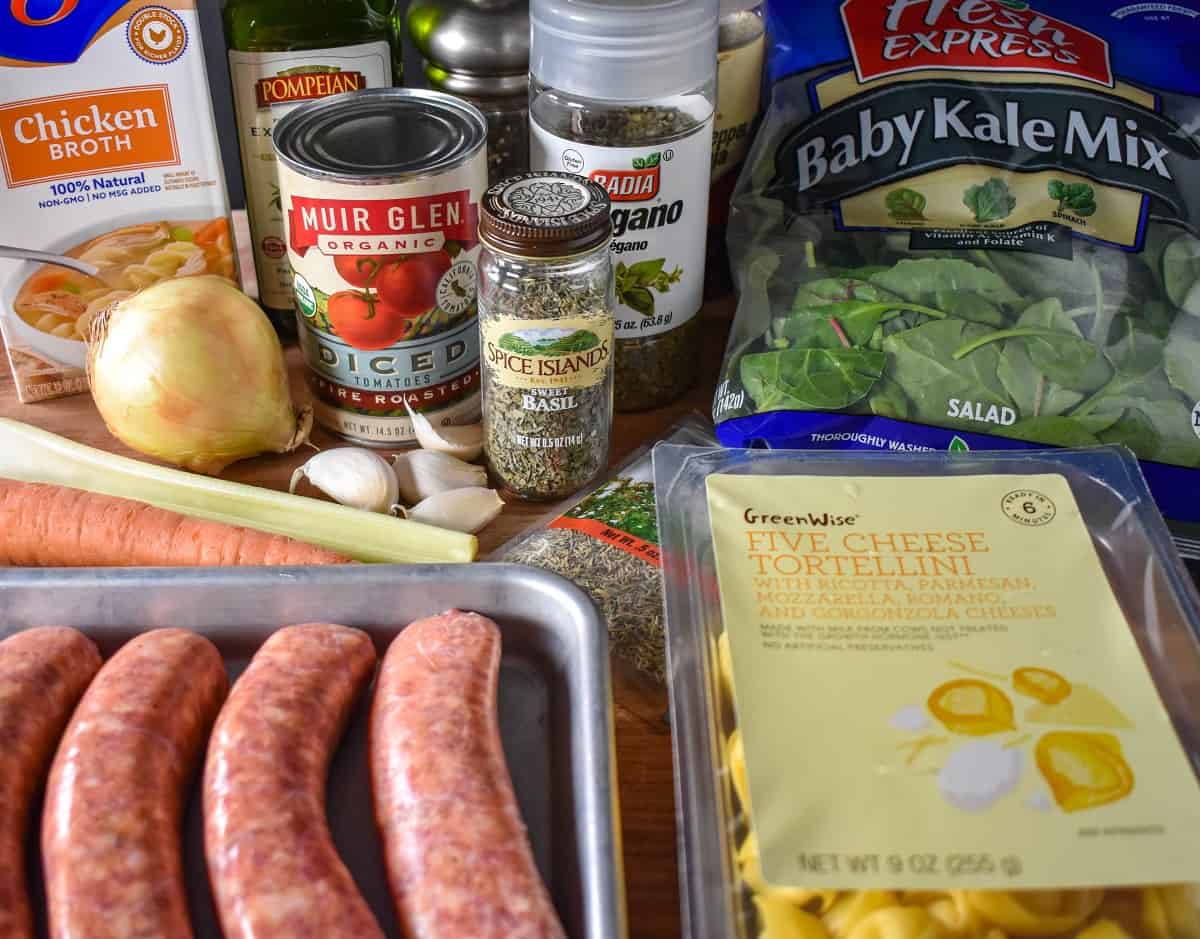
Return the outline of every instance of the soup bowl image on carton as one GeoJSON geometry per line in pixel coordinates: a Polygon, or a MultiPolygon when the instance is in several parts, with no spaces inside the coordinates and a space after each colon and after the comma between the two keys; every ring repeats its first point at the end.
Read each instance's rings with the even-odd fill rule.
{"type": "Polygon", "coordinates": [[[222,171],[194,2],[175,0],[166,5],[104,0],[83,4],[75,0],[12,0],[0,7],[0,323],[21,401],[30,402],[80,392],[88,387],[84,370],[88,329],[97,312],[144,287],[168,278],[215,273],[236,281],[237,272],[222,171]],[[84,262],[94,273],[29,259],[29,252],[43,252],[84,262]]]}
{"type": "Polygon", "coordinates": [[[179,220],[105,220],[45,244],[47,252],[83,261],[98,269],[96,277],[56,265],[30,261],[14,265],[13,273],[0,289],[0,300],[11,347],[25,346],[35,354],[78,369],[86,367],[86,343],[91,322],[98,311],[137,290],[168,277],[204,273],[218,273],[231,277],[233,269],[232,246],[225,217],[201,218],[210,208],[203,205],[179,212],[179,220]],[[206,227],[214,235],[198,245],[197,235],[204,239],[206,227]]]}

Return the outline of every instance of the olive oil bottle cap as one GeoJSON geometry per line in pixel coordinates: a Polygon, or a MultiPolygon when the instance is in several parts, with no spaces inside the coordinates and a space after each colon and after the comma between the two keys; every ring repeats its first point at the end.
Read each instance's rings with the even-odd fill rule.
{"type": "Polygon", "coordinates": [[[515,256],[546,259],[568,257],[588,252],[606,245],[611,237],[610,200],[606,190],[596,182],[565,172],[544,171],[519,174],[492,185],[484,194],[480,216],[479,233],[481,241],[498,251],[515,256]]]}

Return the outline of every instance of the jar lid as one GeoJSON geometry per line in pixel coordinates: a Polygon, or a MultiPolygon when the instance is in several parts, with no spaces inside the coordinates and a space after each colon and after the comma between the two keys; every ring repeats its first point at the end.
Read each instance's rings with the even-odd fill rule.
{"type": "Polygon", "coordinates": [[[522,257],[559,258],[579,254],[607,244],[611,235],[610,200],[606,190],[596,182],[565,172],[544,171],[515,175],[493,185],[485,193],[482,200],[479,230],[480,240],[502,252],[522,257]]]}

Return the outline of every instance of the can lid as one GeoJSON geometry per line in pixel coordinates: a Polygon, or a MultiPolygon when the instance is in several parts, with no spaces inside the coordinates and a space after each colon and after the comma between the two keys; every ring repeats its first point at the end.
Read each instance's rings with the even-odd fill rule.
{"type": "Polygon", "coordinates": [[[486,145],[487,119],[472,104],[442,92],[404,88],[376,88],[327,97],[299,106],[281,117],[271,136],[277,156],[286,165],[307,175],[357,181],[429,175],[464,162],[486,145]]]}
{"type": "Polygon", "coordinates": [[[479,233],[481,241],[502,252],[522,257],[559,258],[579,254],[607,244],[611,234],[610,201],[606,190],[596,182],[565,172],[544,171],[520,174],[496,183],[485,192],[481,205],[479,233]]]}

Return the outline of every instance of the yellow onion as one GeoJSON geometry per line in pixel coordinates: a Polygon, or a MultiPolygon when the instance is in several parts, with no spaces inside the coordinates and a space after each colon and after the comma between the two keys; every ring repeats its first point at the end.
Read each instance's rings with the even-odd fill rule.
{"type": "Polygon", "coordinates": [[[196,472],[216,474],[232,462],[266,452],[289,452],[306,440],[311,426],[311,408],[305,407],[298,414],[291,401],[282,349],[271,323],[259,307],[228,281],[212,275],[165,280],[125,299],[97,315],[92,324],[87,363],[92,396],[111,433],[136,451],[196,472]]]}

